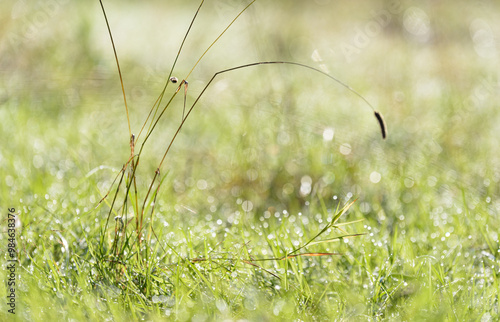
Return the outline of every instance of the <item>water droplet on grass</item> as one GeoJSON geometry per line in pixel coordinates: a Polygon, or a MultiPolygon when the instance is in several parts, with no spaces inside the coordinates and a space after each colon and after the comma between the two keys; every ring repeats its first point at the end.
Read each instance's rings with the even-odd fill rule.
{"type": "Polygon", "coordinates": [[[168,298],[167,296],[163,295],[154,295],[152,298],[152,302],[155,303],[163,303],[167,302],[168,298]]]}
{"type": "Polygon", "coordinates": [[[340,153],[344,155],[349,155],[351,153],[352,149],[350,144],[346,143],[345,143],[341,145],[339,149],[340,153]]]}
{"type": "Polygon", "coordinates": [[[329,127],[327,129],[326,127],[324,131],[323,132],[323,139],[325,142],[332,141],[334,136],[334,129],[329,127]]]}
{"type": "Polygon", "coordinates": [[[373,171],[370,175],[370,180],[372,183],[376,183],[380,182],[381,178],[381,174],[375,171],[373,171]]]}
{"type": "Polygon", "coordinates": [[[253,207],[253,203],[250,201],[249,200],[245,200],[242,204],[242,207],[245,212],[249,212],[252,211],[253,207]]]}

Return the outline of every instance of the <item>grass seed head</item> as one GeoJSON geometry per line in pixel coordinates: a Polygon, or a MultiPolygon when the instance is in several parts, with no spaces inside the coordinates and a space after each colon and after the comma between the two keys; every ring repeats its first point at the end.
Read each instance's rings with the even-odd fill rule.
{"type": "Polygon", "coordinates": [[[385,139],[387,134],[387,129],[386,124],[382,116],[379,112],[375,111],[375,117],[376,117],[378,121],[380,126],[383,139],[385,139]]]}

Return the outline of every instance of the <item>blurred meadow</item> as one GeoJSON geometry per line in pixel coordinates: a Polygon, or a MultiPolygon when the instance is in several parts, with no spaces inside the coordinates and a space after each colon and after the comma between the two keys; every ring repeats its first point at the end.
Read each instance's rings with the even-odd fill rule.
{"type": "MultiPolygon", "coordinates": [[[[360,98],[318,72],[290,65],[255,66],[219,75],[207,89],[187,119],[159,171],[161,183],[152,205],[146,194],[163,155],[182,119],[184,86],[175,97],[142,150],[128,207],[123,203],[125,186],[121,186],[115,206],[111,207],[122,168],[130,158],[130,135],[116,63],[99,1],[44,0],[40,1],[3,0],[0,4],[0,205],[5,219],[8,207],[17,209],[16,316],[9,314],[5,301],[0,301],[0,319],[12,321],[151,320],[208,321],[216,320],[283,321],[361,320],[494,321],[499,319],[500,148],[500,3],[493,1],[285,1],[256,1],[231,25],[190,74],[186,100],[189,109],[215,72],[258,61],[288,61],[306,64],[338,78],[356,90],[383,114],[389,131],[385,141],[371,110],[360,98]],[[144,237],[137,233],[134,193],[148,202],[144,237]],[[286,257],[321,232],[321,236],[298,253],[331,255],[286,257]],[[337,210],[355,201],[333,227],[337,210]],[[130,223],[121,231],[119,223],[124,213],[130,223]],[[334,239],[345,234],[363,234],[352,238],[334,239]]],[[[166,83],[181,42],[201,1],[105,1],[105,6],[120,63],[128,105],[131,131],[137,135],[166,83]]],[[[172,75],[184,80],[204,51],[251,1],[207,0],[202,6],[185,43],[172,75]]],[[[7,249],[7,220],[2,218],[1,249],[7,249]]],[[[163,108],[179,85],[168,85],[163,102],[163,108]]],[[[7,287],[1,287],[0,296],[6,298],[7,287]]]]}

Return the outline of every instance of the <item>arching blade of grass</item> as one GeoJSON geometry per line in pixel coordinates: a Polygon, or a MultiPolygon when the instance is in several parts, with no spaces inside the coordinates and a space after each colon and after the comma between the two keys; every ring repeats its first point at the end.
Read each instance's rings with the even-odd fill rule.
{"type": "MultiPolygon", "coordinates": [[[[194,102],[191,106],[187,113],[185,118],[182,121],[177,130],[174,134],[159,164],[158,168],[162,168],[161,167],[172,145],[183,126],[186,120],[207,89],[216,77],[222,74],[237,70],[256,66],[265,65],[271,65],[280,64],[293,65],[308,69],[319,73],[331,79],[344,87],[354,94],[361,98],[368,106],[372,111],[376,112],[375,108],[358,92],[345,83],[327,73],[324,72],[316,68],[303,64],[294,62],[278,61],[269,61],[265,62],[258,62],[254,63],[246,64],[223,70],[215,73],[205,86],[194,102]]],[[[177,93],[185,82],[184,79],[180,84],[175,93],[177,93]]],[[[382,135],[385,139],[385,129],[381,128],[382,135]]],[[[379,122],[379,126],[383,126],[379,122]]],[[[376,114],[381,115],[377,112],[376,114]]]]}

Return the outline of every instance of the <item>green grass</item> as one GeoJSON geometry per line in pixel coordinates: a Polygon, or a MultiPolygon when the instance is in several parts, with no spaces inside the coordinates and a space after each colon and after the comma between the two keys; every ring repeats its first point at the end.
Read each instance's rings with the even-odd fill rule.
{"type": "MultiPolygon", "coordinates": [[[[10,2],[0,4],[0,147],[2,231],[7,232],[7,208],[16,208],[21,223],[17,229],[16,316],[9,315],[5,301],[0,301],[0,320],[174,320],[185,321],[238,320],[297,320],[494,321],[499,319],[500,228],[498,72],[498,4],[490,3],[480,5],[447,1],[415,3],[402,1],[387,25],[352,50],[359,33],[375,19],[371,13],[391,8],[388,1],[365,2],[361,5],[323,1],[256,1],[228,30],[201,61],[189,78],[188,107],[193,103],[215,72],[247,63],[276,60],[294,61],[327,71],[359,91],[385,116],[389,137],[382,141],[374,115],[358,97],[317,73],[294,66],[258,66],[220,75],[202,96],[167,155],[145,207],[143,240],[138,243],[136,219],[155,173],[182,116],[183,90],[176,96],[141,153],[135,181],[124,204],[130,163],[111,213],[111,206],[122,168],[130,158],[129,131],[113,52],[98,2],[78,3],[55,1],[51,7],[10,2]],[[118,216],[123,208],[130,223],[120,236],[118,216]],[[308,245],[294,253],[331,253],[335,255],[286,257],[302,245],[308,245]],[[341,208],[355,200],[351,207],[335,222],[341,208]],[[335,239],[349,234],[362,234],[351,238],[335,239]]],[[[156,1],[145,3],[104,1],[121,64],[132,132],[137,135],[162,88],[199,1],[156,1]]],[[[172,75],[184,79],[202,53],[248,2],[230,1],[207,1],[198,15],[172,75]]],[[[170,83],[162,107],[176,89],[170,83]]],[[[7,249],[7,234],[0,234],[2,249],[7,249]]],[[[8,288],[1,286],[0,297],[6,298],[8,288]]]]}

